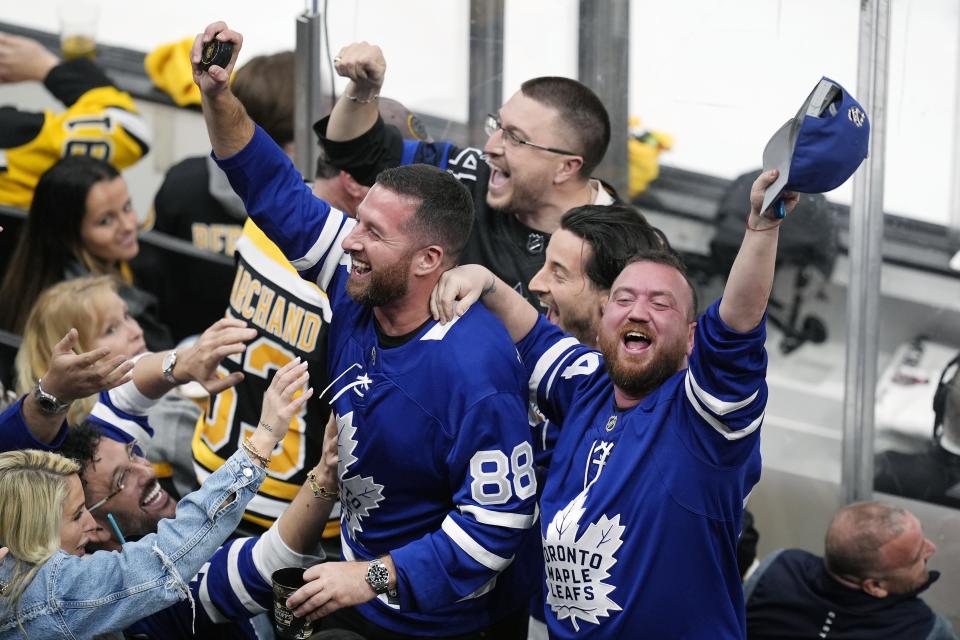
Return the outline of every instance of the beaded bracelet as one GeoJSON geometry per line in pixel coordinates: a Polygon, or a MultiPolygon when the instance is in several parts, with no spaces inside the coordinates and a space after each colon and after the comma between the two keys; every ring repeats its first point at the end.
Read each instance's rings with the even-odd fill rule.
{"type": "Polygon", "coordinates": [[[308,473],[307,478],[316,499],[317,498],[333,502],[339,500],[340,496],[338,488],[331,492],[326,487],[320,486],[313,471],[308,473]]]}

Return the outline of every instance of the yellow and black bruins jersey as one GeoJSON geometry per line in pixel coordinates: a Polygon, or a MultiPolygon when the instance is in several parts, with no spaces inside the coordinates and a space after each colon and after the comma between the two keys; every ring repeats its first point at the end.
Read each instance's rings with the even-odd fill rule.
{"type": "Polygon", "coordinates": [[[58,114],[52,111],[40,113],[21,111],[13,107],[0,107],[0,204],[29,209],[34,189],[41,175],[62,157],[69,155],[89,155],[109,162],[119,169],[129,167],[148,152],[149,133],[129,94],[117,89],[101,69],[88,59],[77,59],[57,65],[44,80],[44,84],[53,95],[67,106],[67,111],[58,114]]]}
{"type": "MultiPolygon", "coordinates": [[[[301,278],[281,252],[252,221],[247,220],[236,246],[236,274],[229,300],[228,316],[242,319],[259,333],[242,354],[226,358],[221,365],[224,375],[241,370],[244,374],[243,382],[212,397],[207,411],[198,421],[192,445],[196,472],[200,483],[237,450],[242,440],[253,433],[259,421],[263,397],[275,372],[297,356],[309,362],[310,385],[319,390],[326,386],[327,337],[332,313],[327,296],[318,286],[301,278]]],[[[279,516],[296,495],[310,470],[320,461],[325,427],[330,414],[330,405],[316,393],[293,419],[287,434],[273,453],[264,484],[248,505],[244,517],[245,521],[267,528],[279,516]]],[[[324,538],[339,538],[339,503],[331,514],[324,538]]]]}

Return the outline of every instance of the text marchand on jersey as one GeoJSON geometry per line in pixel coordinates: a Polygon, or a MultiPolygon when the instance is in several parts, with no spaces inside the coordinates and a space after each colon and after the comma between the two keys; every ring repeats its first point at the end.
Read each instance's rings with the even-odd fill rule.
{"type": "Polygon", "coordinates": [[[229,301],[231,309],[238,315],[287,344],[309,354],[315,348],[323,320],[318,313],[305,308],[276,291],[272,284],[261,279],[258,274],[249,270],[242,261],[238,266],[229,301]]]}

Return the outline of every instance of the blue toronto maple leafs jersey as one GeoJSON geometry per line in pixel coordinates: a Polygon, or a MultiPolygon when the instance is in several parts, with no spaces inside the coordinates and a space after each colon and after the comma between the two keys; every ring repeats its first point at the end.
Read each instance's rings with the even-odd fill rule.
{"type": "Polygon", "coordinates": [[[766,401],[764,325],[742,335],[723,325],[715,302],[700,319],[688,368],[674,375],[635,407],[621,411],[615,408],[613,387],[600,354],[566,335],[542,317],[518,346],[528,372],[531,396],[545,416],[562,426],[541,498],[541,533],[546,572],[545,614],[551,638],[659,638],[717,639],[745,637],[744,607],[736,550],[744,502],[760,474],[759,429],[766,401]]]}
{"type": "Polygon", "coordinates": [[[334,309],[328,346],[330,387],[323,398],[332,403],[338,420],[343,551],[344,559],[364,561],[390,553],[397,570],[398,598],[381,596],[357,608],[370,621],[399,633],[422,636],[452,636],[482,628],[525,606],[537,574],[537,484],[524,395],[525,377],[516,349],[502,325],[480,305],[446,327],[431,321],[403,346],[380,348],[371,310],[354,303],[343,290],[348,273],[339,244],[354,222],[312,195],[286,157],[258,127],[249,145],[235,156],[219,161],[256,224],[277,244],[302,276],[326,290],[334,309]]]}

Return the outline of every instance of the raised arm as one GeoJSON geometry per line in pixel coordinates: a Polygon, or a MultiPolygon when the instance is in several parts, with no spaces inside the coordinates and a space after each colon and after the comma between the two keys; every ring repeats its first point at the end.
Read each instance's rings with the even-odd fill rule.
{"type": "Polygon", "coordinates": [[[378,98],[385,78],[386,62],[380,47],[363,42],[346,45],[333,60],[338,74],[350,80],[347,87],[332,110],[326,134],[330,140],[339,141],[353,140],[369,130],[375,123],[379,115],[378,98]]]}
{"type": "MultiPolygon", "coordinates": [[[[730,328],[740,332],[747,332],[758,326],[766,309],[773,284],[780,221],[760,211],[762,205],[764,192],[777,178],[779,172],[772,170],[761,174],[753,184],[750,197],[750,211],[747,218],[745,235],[727,280],[719,310],[721,320],[730,328]]],[[[799,199],[799,194],[786,192],[782,195],[787,214],[793,210],[799,199]]]]}
{"type": "Polygon", "coordinates": [[[478,299],[504,324],[514,342],[518,342],[527,335],[537,321],[539,313],[528,301],[485,267],[478,265],[465,265],[449,270],[443,274],[432,292],[430,302],[431,312],[435,320],[445,323],[463,315],[478,299]]]}
{"type": "Polygon", "coordinates": [[[242,35],[229,29],[224,22],[219,21],[208,25],[202,33],[197,35],[191,53],[191,61],[194,80],[200,89],[202,108],[214,154],[219,158],[227,158],[237,153],[247,145],[254,135],[255,125],[239,101],[229,89],[229,80],[242,45],[242,35]],[[234,44],[231,60],[226,68],[214,65],[204,72],[199,65],[203,47],[215,39],[234,44]]]}

